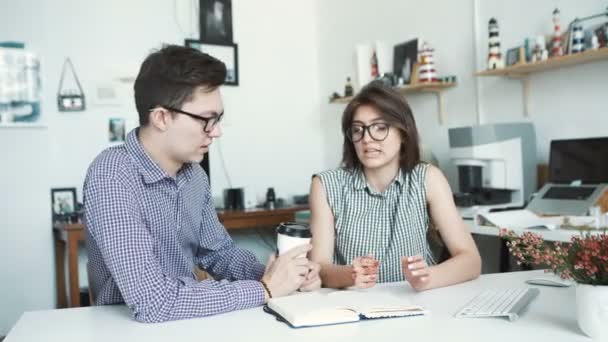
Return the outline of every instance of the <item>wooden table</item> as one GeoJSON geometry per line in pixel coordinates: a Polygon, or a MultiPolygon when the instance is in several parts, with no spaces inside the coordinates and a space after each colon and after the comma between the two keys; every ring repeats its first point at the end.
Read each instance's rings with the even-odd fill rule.
{"type": "MultiPolygon", "coordinates": [[[[78,243],[85,240],[84,224],[80,223],[55,223],[53,227],[55,250],[55,265],[58,308],[63,308],[68,307],[68,303],[66,290],[65,271],[65,253],[67,245],[68,270],[69,294],[70,301],[69,307],[80,307],[80,292],[78,276],[78,243]]],[[[225,210],[218,210],[218,217],[228,231],[260,227],[268,227],[274,229],[280,222],[295,221],[295,212],[302,210],[307,210],[308,206],[294,206],[296,207],[280,208],[271,210],[265,209],[225,210]]]]}

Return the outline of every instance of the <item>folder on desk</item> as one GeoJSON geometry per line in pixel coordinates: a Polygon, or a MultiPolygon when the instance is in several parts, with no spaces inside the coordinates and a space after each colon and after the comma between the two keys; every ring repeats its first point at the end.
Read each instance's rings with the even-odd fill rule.
{"type": "MultiPolygon", "coordinates": [[[[563,225],[565,216],[560,216],[542,217],[527,209],[516,210],[488,213],[479,213],[476,217],[476,223],[480,225],[489,225],[501,228],[516,229],[543,228],[553,230],[560,228],[563,225]]],[[[595,224],[595,218],[587,216],[567,216],[568,220],[570,226],[591,225],[595,224]]]]}
{"type": "Polygon", "coordinates": [[[282,321],[295,328],[347,323],[370,319],[420,316],[429,313],[421,307],[411,304],[404,298],[382,293],[352,290],[338,290],[330,292],[322,292],[300,293],[290,296],[270,299],[264,310],[277,317],[277,320],[282,321]]]}

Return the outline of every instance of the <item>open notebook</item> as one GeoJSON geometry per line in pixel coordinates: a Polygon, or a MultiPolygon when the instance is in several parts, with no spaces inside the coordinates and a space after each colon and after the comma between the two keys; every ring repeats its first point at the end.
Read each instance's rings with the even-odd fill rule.
{"type": "Polygon", "coordinates": [[[359,320],[423,315],[427,313],[422,307],[410,304],[406,299],[385,293],[351,290],[337,290],[339,291],[303,293],[290,296],[270,299],[264,310],[276,316],[279,320],[284,321],[293,327],[304,327],[355,322],[359,320]]]}

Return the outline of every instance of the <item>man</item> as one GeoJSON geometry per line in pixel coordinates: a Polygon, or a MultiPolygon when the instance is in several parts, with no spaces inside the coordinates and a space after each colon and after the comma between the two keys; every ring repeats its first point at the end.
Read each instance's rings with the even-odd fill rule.
{"type": "Polygon", "coordinates": [[[207,177],[199,164],[214,139],[221,136],[220,122],[223,115],[223,104],[219,88],[226,76],[225,64],[216,59],[191,48],[169,46],[149,55],[143,63],[134,85],[136,106],[139,114],[140,126],[128,134],[125,144],[106,149],[93,162],[88,171],[84,186],[86,237],[89,259],[90,287],[98,305],[124,303],[129,306],[135,319],[142,322],[155,322],[211,315],[261,305],[270,298],[287,295],[298,289],[309,290],[319,288],[318,265],[296,256],[309,250],[311,245],[301,246],[279,257],[271,256],[265,269],[250,252],[237,248],[216,216],[207,177]],[[197,265],[219,280],[197,281],[193,271],[197,265]]]}

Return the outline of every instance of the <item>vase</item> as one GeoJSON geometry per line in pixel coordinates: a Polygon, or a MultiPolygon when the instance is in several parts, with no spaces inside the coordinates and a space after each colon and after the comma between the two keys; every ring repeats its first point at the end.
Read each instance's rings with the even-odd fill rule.
{"type": "Polygon", "coordinates": [[[608,286],[597,286],[577,283],[576,288],[576,294],[577,316],[578,324],[581,330],[588,336],[595,339],[608,338],[608,306],[608,286]]]}

